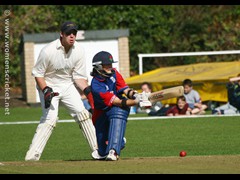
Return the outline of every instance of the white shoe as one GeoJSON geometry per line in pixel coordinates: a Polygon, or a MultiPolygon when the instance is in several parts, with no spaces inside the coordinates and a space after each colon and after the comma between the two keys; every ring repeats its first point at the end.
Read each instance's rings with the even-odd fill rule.
{"type": "Polygon", "coordinates": [[[109,153],[106,158],[107,161],[114,161],[118,160],[118,155],[116,153],[114,149],[111,149],[109,152],[109,153]]]}
{"type": "Polygon", "coordinates": [[[100,160],[107,158],[105,157],[107,156],[103,156],[99,155],[98,150],[94,150],[96,151],[93,151],[91,155],[93,159],[100,160]]]}

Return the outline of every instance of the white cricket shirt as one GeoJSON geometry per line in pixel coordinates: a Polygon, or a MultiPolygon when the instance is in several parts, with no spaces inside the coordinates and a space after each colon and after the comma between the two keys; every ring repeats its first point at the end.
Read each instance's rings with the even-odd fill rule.
{"type": "Polygon", "coordinates": [[[58,39],[51,42],[44,47],[43,48],[40,53],[37,60],[32,70],[32,75],[35,77],[44,77],[47,84],[47,85],[51,86],[56,85],[73,83],[73,79],[77,79],[82,78],[87,79],[86,69],[85,56],[84,50],[82,46],[77,42],[75,41],[74,45],[71,47],[67,54],[65,52],[64,48],[61,44],[60,39],[58,39]]]}

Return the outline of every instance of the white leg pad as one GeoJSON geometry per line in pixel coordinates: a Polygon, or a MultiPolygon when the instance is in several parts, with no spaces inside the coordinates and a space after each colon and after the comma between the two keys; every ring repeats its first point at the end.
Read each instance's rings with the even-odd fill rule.
{"type": "Polygon", "coordinates": [[[84,136],[86,138],[91,149],[93,151],[97,149],[98,149],[97,141],[96,136],[96,131],[94,125],[93,125],[91,117],[89,112],[85,109],[81,112],[76,114],[75,118],[74,116],[75,121],[79,124],[80,129],[81,129],[84,136]]]}
{"type": "Polygon", "coordinates": [[[25,158],[26,161],[37,161],[39,160],[44,149],[48,140],[50,137],[52,133],[52,132],[56,125],[57,119],[55,119],[49,123],[47,119],[44,123],[40,123],[37,128],[33,138],[32,142],[26,155],[25,158]]]}

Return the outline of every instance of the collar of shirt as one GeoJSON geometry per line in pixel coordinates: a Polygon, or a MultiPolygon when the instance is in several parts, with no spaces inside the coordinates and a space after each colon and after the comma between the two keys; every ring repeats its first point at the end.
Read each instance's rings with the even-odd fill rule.
{"type": "Polygon", "coordinates": [[[103,77],[99,75],[96,75],[95,77],[98,81],[102,82],[106,80],[106,77],[103,77]]]}

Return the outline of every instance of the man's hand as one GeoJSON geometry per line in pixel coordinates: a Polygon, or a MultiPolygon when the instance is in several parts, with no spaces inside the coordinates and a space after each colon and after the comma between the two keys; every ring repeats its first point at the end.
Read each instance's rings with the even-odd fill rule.
{"type": "Polygon", "coordinates": [[[200,103],[195,103],[194,106],[200,109],[202,108],[202,104],[200,103]]]}
{"type": "Polygon", "coordinates": [[[138,105],[142,108],[151,108],[152,104],[148,99],[148,98],[150,94],[150,93],[143,92],[141,93],[136,93],[135,96],[136,97],[135,100],[136,104],[140,104],[138,105]]]}
{"type": "Polygon", "coordinates": [[[147,93],[143,91],[141,94],[142,94],[142,101],[140,101],[139,106],[142,108],[151,108],[152,104],[149,100],[150,99],[148,99],[151,93],[149,93],[151,92],[147,93]]]}
{"type": "Polygon", "coordinates": [[[56,92],[55,94],[53,91],[53,89],[47,86],[42,90],[44,95],[45,107],[46,109],[50,107],[52,98],[55,96],[57,96],[60,94],[56,92]]]}

